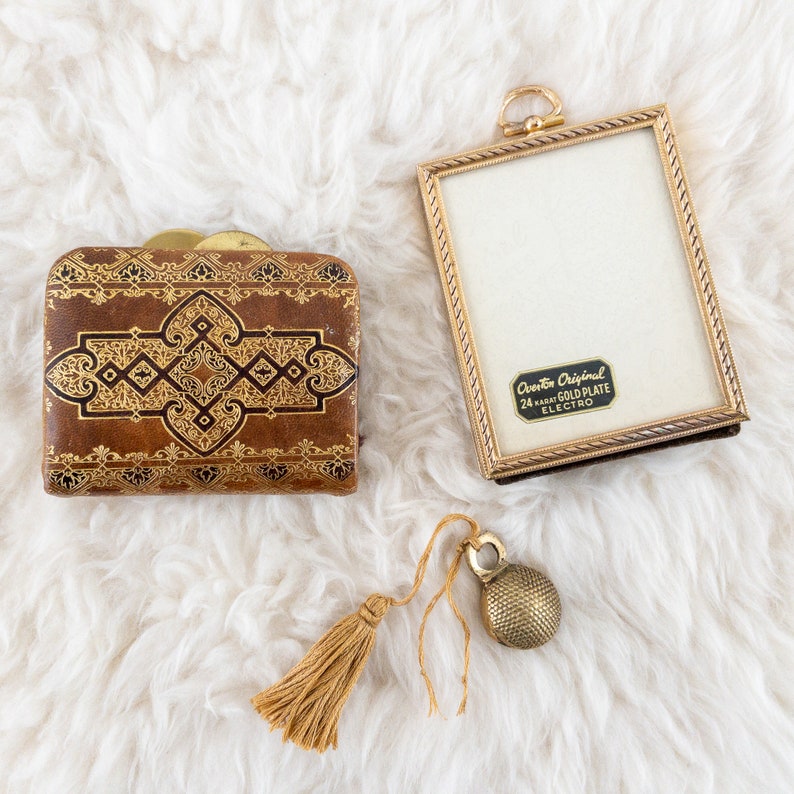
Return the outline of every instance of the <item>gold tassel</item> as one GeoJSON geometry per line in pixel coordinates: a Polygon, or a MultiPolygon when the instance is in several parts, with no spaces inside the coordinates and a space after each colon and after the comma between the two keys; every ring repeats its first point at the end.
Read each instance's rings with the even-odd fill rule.
{"type": "Polygon", "coordinates": [[[283,728],[283,739],[292,741],[304,749],[315,749],[322,752],[330,746],[337,747],[337,723],[345,702],[363,669],[374,644],[377,625],[390,607],[390,599],[378,594],[372,594],[356,612],[341,619],[315,643],[304,658],[288,672],[282,680],[254,697],[252,703],[261,716],[269,721],[272,729],[283,728]]]}
{"type": "Polygon", "coordinates": [[[466,543],[479,549],[479,527],[473,519],[461,514],[452,514],[445,517],[437,526],[418,564],[413,587],[405,598],[398,600],[376,593],[369,596],[356,612],[341,619],[314,644],[303,659],[288,672],[282,680],[252,698],[253,708],[276,729],[283,729],[283,741],[291,741],[304,749],[314,749],[321,753],[331,746],[337,748],[337,726],[344,704],[363,669],[375,642],[376,628],[391,606],[402,606],[412,600],[421,586],[436,537],[449,524],[461,519],[469,522],[471,534],[459,544],[445,583],[428,605],[420,627],[419,648],[420,671],[425,682],[430,700],[430,714],[439,710],[432,684],[425,668],[424,655],[424,630],[429,614],[442,595],[446,594],[453,611],[463,627],[465,640],[463,684],[463,695],[458,713],[463,713],[466,704],[469,657],[469,629],[454,600],[451,588],[459,570],[466,543]]]}

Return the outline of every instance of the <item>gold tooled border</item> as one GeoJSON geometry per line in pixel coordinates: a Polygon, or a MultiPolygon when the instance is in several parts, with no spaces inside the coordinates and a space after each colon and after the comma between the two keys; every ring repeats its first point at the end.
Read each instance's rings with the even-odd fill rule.
{"type": "Polygon", "coordinates": [[[417,170],[427,222],[441,279],[455,344],[456,356],[481,472],[488,480],[514,476],[690,435],[734,424],[749,419],[741,387],[691,199],[668,108],[663,104],[630,113],[527,137],[518,141],[477,149],[418,165],[417,170]],[[714,364],[723,393],[724,403],[709,409],[507,456],[500,454],[488,403],[438,180],[444,176],[645,127],[653,128],[688,262],[714,364]]]}

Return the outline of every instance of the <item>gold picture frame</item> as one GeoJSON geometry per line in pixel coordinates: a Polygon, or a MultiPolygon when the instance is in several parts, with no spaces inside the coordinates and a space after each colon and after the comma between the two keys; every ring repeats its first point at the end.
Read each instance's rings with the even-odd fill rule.
{"type": "MultiPolygon", "coordinates": [[[[505,96],[498,122],[506,135],[522,137],[427,162],[417,167],[424,208],[445,297],[467,409],[482,476],[502,482],[564,466],[624,455],[643,448],[738,432],[738,424],[749,418],[686,180],[668,107],[664,104],[565,128],[558,96],[542,86],[524,86],[505,96]],[[574,409],[548,422],[522,416],[506,394],[520,376],[578,359],[606,362],[616,359],[614,390],[622,395],[593,414],[574,409]],[[504,121],[509,103],[529,93],[545,97],[553,107],[548,116],[529,116],[521,122],[504,121]],[[584,150],[580,144],[606,142],[584,150]],[[533,328],[536,312],[543,316],[533,328]],[[555,327],[555,312],[563,317],[555,327]]],[[[585,369],[576,377],[596,377],[585,369]]]]}

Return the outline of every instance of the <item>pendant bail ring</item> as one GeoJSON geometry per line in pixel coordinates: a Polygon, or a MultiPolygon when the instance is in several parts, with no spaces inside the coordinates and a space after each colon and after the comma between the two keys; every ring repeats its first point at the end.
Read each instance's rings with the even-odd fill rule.
{"type": "Polygon", "coordinates": [[[492,568],[485,568],[480,565],[477,560],[477,554],[478,550],[472,543],[466,543],[465,554],[466,562],[473,573],[483,582],[487,582],[503,570],[508,564],[506,556],[506,549],[500,538],[493,533],[488,531],[479,533],[477,539],[480,544],[480,549],[486,545],[492,546],[495,550],[497,554],[497,560],[496,565],[492,568]]]}
{"type": "Polygon", "coordinates": [[[565,123],[562,114],[562,102],[555,92],[543,86],[535,85],[527,85],[512,90],[504,98],[499,115],[498,123],[506,137],[532,134],[565,123]],[[506,121],[504,117],[508,106],[515,100],[528,95],[535,95],[540,96],[547,100],[552,107],[551,112],[543,116],[535,115],[527,116],[523,121],[517,122],[506,121]]]}

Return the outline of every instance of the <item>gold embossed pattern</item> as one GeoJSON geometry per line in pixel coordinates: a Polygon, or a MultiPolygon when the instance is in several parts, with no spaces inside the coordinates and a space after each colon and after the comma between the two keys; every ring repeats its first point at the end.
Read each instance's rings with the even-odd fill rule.
{"type": "Polygon", "coordinates": [[[98,306],[117,296],[136,297],[146,294],[170,305],[194,293],[197,284],[203,284],[216,296],[233,305],[252,295],[284,296],[302,305],[324,294],[343,298],[345,307],[352,307],[357,304],[358,290],[354,278],[333,258],[312,254],[302,255],[299,259],[287,252],[259,251],[247,252],[209,251],[169,251],[166,259],[161,251],[143,248],[121,248],[93,249],[79,248],[61,257],[49,273],[47,293],[48,308],[56,309],[56,298],[65,301],[81,295],[98,306]],[[104,254],[97,259],[96,251],[104,254]]]}
{"type": "Polygon", "coordinates": [[[70,452],[56,454],[52,446],[47,449],[45,458],[47,485],[52,492],[62,495],[75,495],[95,493],[118,493],[122,494],[188,492],[195,493],[212,492],[267,491],[277,493],[293,493],[306,491],[308,482],[315,490],[324,483],[329,491],[342,486],[355,471],[356,455],[355,439],[349,436],[346,443],[323,449],[307,438],[289,449],[274,448],[254,449],[236,441],[216,454],[199,460],[189,451],[174,443],[150,454],[142,453],[123,454],[100,444],[84,457],[70,452]]]}
{"type": "Polygon", "coordinates": [[[45,368],[45,382],[55,397],[78,405],[81,418],[140,420],[144,418],[159,418],[172,436],[199,454],[212,453],[237,434],[249,414],[262,414],[271,418],[282,412],[323,412],[325,400],[346,391],[356,381],[356,365],[343,350],[324,344],[322,329],[280,330],[269,327],[247,331],[239,317],[221,301],[201,289],[178,305],[167,317],[159,330],[145,331],[135,327],[128,332],[87,332],[78,334],[79,344],[60,353],[45,368]]]}

